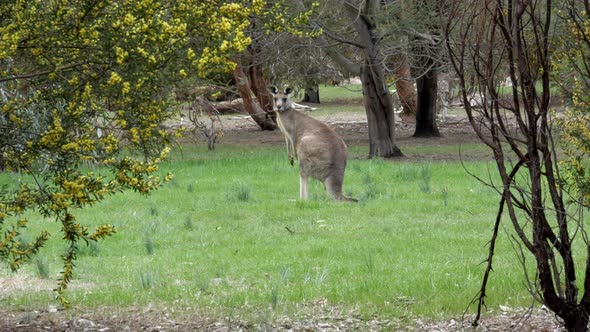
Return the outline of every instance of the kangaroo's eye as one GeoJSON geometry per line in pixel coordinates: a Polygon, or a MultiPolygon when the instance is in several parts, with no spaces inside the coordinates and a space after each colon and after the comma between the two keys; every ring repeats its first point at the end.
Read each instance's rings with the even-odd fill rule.
{"type": "Polygon", "coordinates": [[[285,103],[287,100],[287,98],[282,98],[283,103],[285,103]]]}

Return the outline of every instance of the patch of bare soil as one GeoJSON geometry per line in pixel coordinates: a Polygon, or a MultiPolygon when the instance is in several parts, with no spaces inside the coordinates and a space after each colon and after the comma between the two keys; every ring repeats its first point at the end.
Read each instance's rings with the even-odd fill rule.
{"type": "MultiPolygon", "coordinates": [[[[488,158],[489,156],[461,155],[458,151],[452,152],[443,152],[426,156],[408,153],[403,148],[414,145],[448,145],[481,143],[464,116],[450,115],[444,119],[439,119],[438,124],[441,137],[425,138],[419,138],[413,137],[415,120],[410,118],[399,119],[396,123],[396,143],[405,155],[401,160],[414,161],[429,159],[443,160],[450,161],[488,158]]],[[[222,119],[224,134],[217,144],[255,145],[262,146],[281,146],[285,145],[284,137],[278,129],[274,131],[261,131],[257,125],[249,117],[242,115],[228,115],[222,119]]],[[[369,144],[367,120],[365,114],[341,113],[329,115],[316,116],[311,111],[310,115],[332,126],[349,146],[356,145],[367,147],[367,154],[369,144]]],[[[204,136],[197,133],[194,138],[201,143],[205,142],[204,136]]]]}
{"type": "Polygon", "coordinates": [[[476,327],[472,326],[470,318],[439,321],[429,321],[421,319],[403,319],[378,317],[364,318],[359,315],[357,309],[345,311],[330,305],[324,299],[312,302],[305,312],[297,317],[277,316],[261,322],[251,322],[235,317],[212,319],[201,316],[197,313],[171,314],[165,310],[155,310],[150,307],[122,312],[118,310],[112,311],[105,308],[86,313],[75,311],[58,311],[52,308],[45,311],[21,312],[8,312],[0,309],[0,331],[66,331],[71,332],[94,331],[207,331],[215,332],[238,331],[376,331],[436,331],[443,332],[466,331],[521,331],[558,332],[564,331],[551,313],[542,308],[531,312],[520,309],[503,308],[501,312],[487,315],[476,327]]]}

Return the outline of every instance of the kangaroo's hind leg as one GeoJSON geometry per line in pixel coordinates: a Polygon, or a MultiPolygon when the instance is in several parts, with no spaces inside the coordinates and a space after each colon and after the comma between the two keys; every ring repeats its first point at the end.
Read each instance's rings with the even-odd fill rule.
{"type": "Polygon", "coordinates": [[[325,179],[324,184],[328,193],[331,197],[332,199],[337,200],[339,201],[343,199],[342,190],[342,186],[343,180],[341,176],[339,176],[332,174],[325,179]]]}
{"type": "Polygon", "coordinates": [[[302,174],[300,176],[300,199],[305,200],[309,199],[308,198],[308,187],[307,176],[306,176],[302,174]]]}

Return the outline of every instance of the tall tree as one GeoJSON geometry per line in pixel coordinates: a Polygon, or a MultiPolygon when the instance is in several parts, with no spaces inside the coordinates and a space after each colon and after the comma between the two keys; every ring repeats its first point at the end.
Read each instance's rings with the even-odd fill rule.
{"type": "Polygon", "coordinates": [[[369,135],[369,157],[379,157],[388,158],[402,156],[401,150],[395,144],[395,117],[392,99],[388,89],[384,71],[384,57],[380,48],[380,43],[382,36],[379,30],[377,19],[383,6],[382,1],[372,0],[358,2],[348,1],[340,3],[346,13],[348,25],[354,26],[354,34],[345,37],[330,30],[323,26],[325,34],[329,39],[355,47],[360,54],[358,62],[352,60],[348,58],[334,48],[329,46],[328,40],[321,36],[316,39],[327,54],[346,71],[359,76],[361,80],[365,109],[367,115],[369,135]]]}
{"type": "Polygon", "coordinates": [[[252,82],[259,84],[261,78],[257,72],[260,68],[256,65],[244,66],[239,58],[236,58],[235,61],[237,65],[233,72],[236,85],[239,93],[242,98],[244,108],[246,111],[259,126],[263,130],[274,130],[278,127],[270,115],[271,109],[264,109],[259,98],[256,97],[256,86],[252,87],[252,82]],[[253,74],[253,75],[246,74],[248,73],[253,74]]]}
{"type": "Polygon", "coordinates": [[[441,65],[440,57],[442,49],[441,37],[438,11],[436,2],[432,0],[419,0],[415,2],[415,8],[414,23],[417,30],[413,37],[412,55],[414,60],[414,75],[416,79],[417,101],[415,137],[436,137],[440,136],[436,120],[438,89],[438,79],[439,69],[441,65]]]}
{"type": "Polygon", "coordinates": [[[252,17],[248,35],[252,37],[252,42],[244,53],[240,59],[235,59],[238,65],[234,71],[234,77],[239,93],[242,98],[244,104],[244,108],[252,117],[262,130],[274,130],[278,127],[275,122],[275,117],[272,111],[272,102],[270,94],[267,89],[269,85],[264,76],[263,70],[264,54],[263,50],[268,42],[265,37],[267,31],[261,23],[259,18],[252,17]]]}
{"type": "Polygon", "coordinates": [[[275,121],[276,116],[272,110],[271,96],[268,89],[269,83],[265,72],[279,60],[274,58],[274,52],[279,46],[275,44],[280,39],[296,40],[306,36],[314,35],[314,31],[304,31],[303,28],[307,25],[308,19],[313,10],[300,11],[283,0],[265,4],[269,10],[262,15],[250,15],[250,24],[247,29],[247,34],[251,42],[244,53],[234,58],[239,65],[234,71],[234,77],[239,93],[242,98],[245,110],[249,113],[262,130],[273,130],[277,128],[275,121]]]}
{"type": "Polygon", "coordinates": [[[251,18],[250,28],[248,34],[252,39],[251,43],[243,54],[235,57],[234,59],[237,65],[233,73],[236,86],[242,99],[244,108],[258,125],[263,130],[275,130],[277,126],[272,115],[272,107],[270,94],[268,92],[268,84],[264,78],[263,71],[262,49],[264,48],[264,28],[259,28],[258,18],[251,18]]]}
{"type": "MultiPolygon", "coordinates": [[[[450,6],[449,19],[445,32],[451,63],[460,80],[463,103],[472,127],[480,138],[492,151],[501,182],[497,189],[501,197],[488,258],[488,264],[478,299],[478,320],[486,295],[486,286],[492,265],[495,241],[505,210],[512,227],[519,256],[525,269],[527,253],[535,259],[535,278],[527,278],[530,293],[561,318],[567,331],[587,331],[590,314],[590,247],[583,220],[570,212],[581,203],[569,201],[568,189],[564,184],[555,149],[550,112],[552,60],[555,43],[554,3],[546,0],[467,0],[441,3],[450,6]],[[511,84],[509,95],[501,94],[500,84],[508,76],[511,84]],[[583,251],[574,250],[576,241],[582,241],[583,251]],[[472,100],[481,100],[477,107],[473,106],[472,100]],[[472,98],[475,93],[479,98],[472,98]]],[[[588,31],[584,28],[573,34],[575,38],[580,38],[588,31]]],[[[582,14],[583,20],[587,20],[587,14],[582,14]]]]}

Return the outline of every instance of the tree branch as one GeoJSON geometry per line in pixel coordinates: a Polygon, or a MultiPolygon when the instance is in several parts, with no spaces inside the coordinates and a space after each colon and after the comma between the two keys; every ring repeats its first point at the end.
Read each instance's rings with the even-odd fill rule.
{"type": "Polygon", "coordinates": [[[81,62],[68,65],[60,67],[57,67],[51,70],[48,70],[36,73],[20,75],[15,75],[8,77],[0,77],[0,83],[16,80],[27,79],[42,76],[48,75],[55,72],[65,71],[88,63],[87,61],[83,61],[85,62],[81,62]]]}
{"type": "MultiPolygon", "coordinates": [[[[361,49],[365,47],[365,45],[353,40],[346,39],[335,34],[330,31],[324,26],[322,25],[318,22],[314,22],[314,24],[321,28],[325,35],[327,35],[329,38],[334,40],[340,43],[347,44],[361,49]]],[[[320,38],[322,37],[317,37],[320,38]]]]}
{"type": "Polygon", "coordinates": [[[330,47],[328,43],[324,38],[320,36],[321,37],[316,37],[316,41],[318,41],[319,46],[324,50],[329,57],[343,69],[348,72],[356,76],[360,75],[360,65],[353,62],[345,56],[339,52],[330,47]]]}

